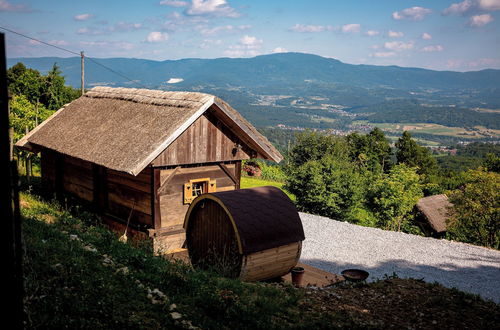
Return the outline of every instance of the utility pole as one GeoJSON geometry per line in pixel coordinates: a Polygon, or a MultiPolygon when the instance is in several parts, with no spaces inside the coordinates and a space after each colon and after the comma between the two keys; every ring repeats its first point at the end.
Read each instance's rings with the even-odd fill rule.
{"type": "Polygon", "coordinates": [[[85,52],[81,51],[81,84],[81,95],[85,94],[84,93],[84,60],[84,53],[85,52]]]}

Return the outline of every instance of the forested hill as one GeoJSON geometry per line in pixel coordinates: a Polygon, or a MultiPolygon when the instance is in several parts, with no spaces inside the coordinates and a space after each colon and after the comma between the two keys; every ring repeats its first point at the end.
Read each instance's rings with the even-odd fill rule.
{"type": "MultiPolygon", "coordinates": [[[[481,89],[500,88],[500,70],[486,70],[469,72],[436,71],[417,68],[409,68],[394,66],[354,65],[344,63],[335,59],[300,53],[282,53],[246,58],[189,59],[160,61],[126,58],[97,59],[97,61],[151,88],[157,88],[174,78],[183,79],[176,86],[190,89],[200,84],[224,87],[231,86],[242,86],[256,88],[269,86],[277,89],[290,87],[295,88],[312,84],[339,84],[367,88],[424,89],[448,90],[453,89],[481,89]]],[[[80,57],[67,58],[44,57],[40,58],[9,58],[8,67],[22,61],[27,66],[45,72],[51,69],[55,62],[65,74],[67,83],[77,87],[80,83],[80,57]]],[[[127,80],[105,69],[87,59],[85,70],[87,84],[130,85],[127,80]]]]}

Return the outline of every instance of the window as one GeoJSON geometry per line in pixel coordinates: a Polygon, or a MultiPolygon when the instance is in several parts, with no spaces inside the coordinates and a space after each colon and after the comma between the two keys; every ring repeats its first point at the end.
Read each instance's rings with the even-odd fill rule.
{"type": "Polygon", "coordinates": [[[210,193],[216,191],[216,180],[210,180],[210,178],[205,178],[201,179],[195,179],[191,180],[187,183],[184,184],[184,204],[190,204],[196,197],[205,193],[210,193]]]}

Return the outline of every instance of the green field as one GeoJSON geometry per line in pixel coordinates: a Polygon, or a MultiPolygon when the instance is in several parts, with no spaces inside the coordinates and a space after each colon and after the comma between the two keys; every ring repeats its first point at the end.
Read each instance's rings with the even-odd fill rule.
{"type": "Polygon", "coordinates": [[[283,189],[283,187],[284,183],[280,182],[273,181],[254,178],[243,176],[241,178],[241,189],[250,188],[264,186],[272,186],[276,187],[280,189],[287,194],[292,201],[295,201],[295,196],[283,189]]]}

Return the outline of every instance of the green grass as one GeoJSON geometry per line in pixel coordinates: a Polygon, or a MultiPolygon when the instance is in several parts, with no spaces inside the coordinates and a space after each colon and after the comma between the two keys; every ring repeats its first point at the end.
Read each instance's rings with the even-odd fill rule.
{"type": "Polygon", "coordinates": [[[296,289],[289,284],[269,283],[244,283],[238,280],[223,278],[214,273],[194,270],[188,265],[153,256],[149,241],[120,242],[116,235],[102,226],[100,218],[78,207],[66,210],[54,202],[46,202],[33,195],[24,193],[21,197],[23,222],[25,299],[26,328],[58,329],[63,328],[130,329],[301,329],[395,327],[393,306],[398,306],[398,328],[407,328],[414,325],[413,312],[413,297],[442,297],[442,301],[428,310],[419,306],[422,323],[428,322],[427,316],[443,311],[438,319],[440,328],[493,328],[500,314],[498,305],[440,287],[438,293],[434,292],[435,285],[420,284],[402,295],[399,289],[412,283],[403,281],[396,283],[383,281],[368,285],[335,287],[332,291],[296,289]],[[374,300],[367,306],[357,305],[370,295],[374,300]]]}
{"type": "Polygon", "coordinates": [[[273,186],[278,188],[285,192],[292,201],[295,201],[295,196],[287,191],[283,188],[284,184],[283,182],[279,182],[257,178],[250,177],[246,176],[242,176],[241,179],[241,189],[250,188],[264,186],[273,186]]]}

